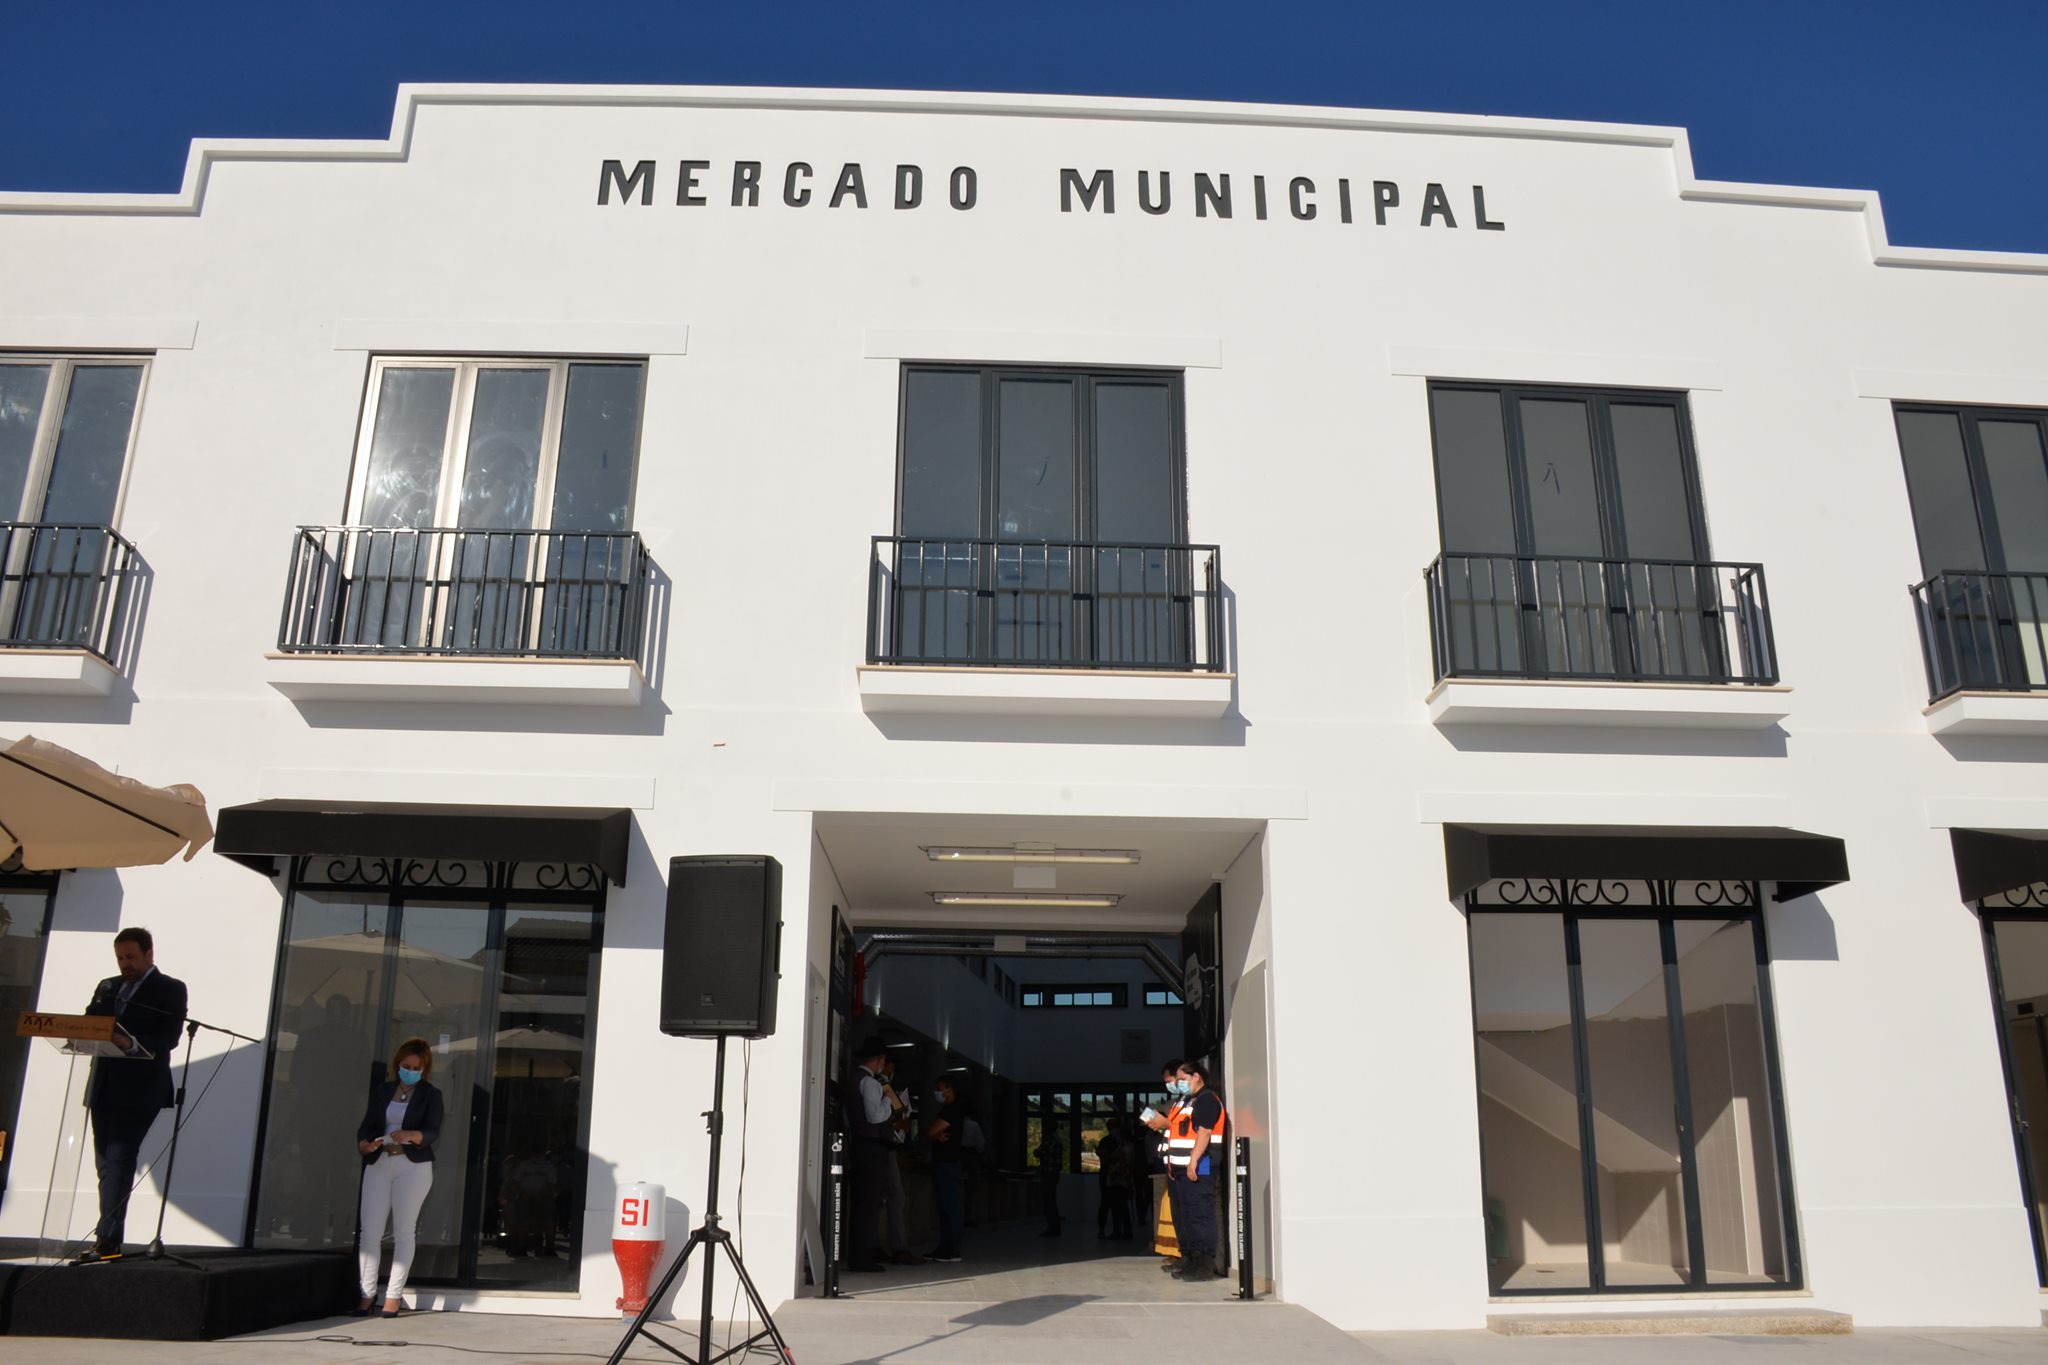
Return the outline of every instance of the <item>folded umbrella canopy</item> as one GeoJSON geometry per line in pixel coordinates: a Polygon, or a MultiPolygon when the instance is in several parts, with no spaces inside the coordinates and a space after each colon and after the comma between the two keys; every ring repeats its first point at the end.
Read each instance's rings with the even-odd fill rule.
{"type": "Polygon", "coordinates": [[[188,861],[214,837],[203,794],[188,784],[159,788],[113,773],[64,748],[29,736],[12,742],[0,741],[0,863],[19,857],[21,867],[37,871],[161,864],[182,850],[188,861]]]}

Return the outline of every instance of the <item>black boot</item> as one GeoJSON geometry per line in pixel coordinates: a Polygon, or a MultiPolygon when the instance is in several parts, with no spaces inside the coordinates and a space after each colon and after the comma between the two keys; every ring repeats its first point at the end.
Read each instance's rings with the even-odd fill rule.
{"type": "Polygon", "coordinates": [[[1210,1258],[1206,1255],[1199,1256],[1183,1253],[1180,1258],[1180,1264],[1173,1273],[1176,1279],[1191,1282],[1207,1282],[1210,1278],[1208,1262],[1210,1258]]]}

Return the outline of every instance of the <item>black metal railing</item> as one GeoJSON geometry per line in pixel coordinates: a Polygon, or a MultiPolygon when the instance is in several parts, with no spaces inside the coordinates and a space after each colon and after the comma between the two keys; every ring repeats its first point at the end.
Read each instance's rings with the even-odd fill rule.
{"type": "Polygon", "coordinates": [[[117,667],[124,631],[139,588],[143,565],[134,546],[106,525],[76,523],[0,522],[0,648],[83,648],[117,667]]]}
{"type": "Polygon", "coordinates": [[[420,528],[318,527],[300,527],[294,542],[280,627],[279,650],[296,653],[519,657],[635,660],[647,667],[645,623],[653,565],[636,533],[420,528]]]}
{"type": "Polygon", "coordinates": [[[2048,690],[2048,574],[1945,570],[1912,587],[1931,702],[1964,690],[2024,692],[2048,690]]]}
{"type": "Polygon", "coordinates": [[[1207,545],[1115,544],[1096,542],[1033,542],[882,536],[873,538],[868,615],[868,662],[873,663],[1149,671],[1224,672],[1227,668],[1218,546],[1207,545]]]}
{"type": "Polygon", "coordinates": [[[1427,569],[1435,677],[1645,681],[1767,685],[1779,680],[1763,569],[1757,564],[1444,553],[1427,569]]]}

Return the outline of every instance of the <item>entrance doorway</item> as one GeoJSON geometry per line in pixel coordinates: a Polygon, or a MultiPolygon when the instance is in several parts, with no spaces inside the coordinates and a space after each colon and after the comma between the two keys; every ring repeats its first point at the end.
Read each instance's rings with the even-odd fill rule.
{"type": "MultiPolygon", "coordinates": [[[[883,1214],[875,1240],[918,1257],[939,1248],[932,1147],[924,1135],[942,1079],[975,1129],[964,1181],[966,1222],[961,1262],[889,1263],[879,1272],[841,1272],[843,1294],[983,1303],[1064,1293],[1105,1302],[1227,1300],[1235,1281],[1183,1282],[1165,1275],[1153,1247],[1158,1140],[1139,1115],[1169,1107],[1160,1071],[1165,1062],[1199,1058],[1230,1103],[1226,1026],[1238,965],[1223,961],[1221,880],[1260,831],[1251,825],[1141,820],[1066,822],[1013,818],[860,815],[818,818],[833,904],[813,911],[833,920],[831,959],[816,962],[809,1048],[819,1080],[807,1119],[806,1142],[821,1151],[844,1121],[844,1098],[863,1042],[879,1040],[909,1112],[895,1164],[904,1190],[902,1227],[883,1214]]],[[[809,1258],[817,1284],[830,1231],[827,1197],[809,1258]]],[[[1217,1150],[1210,1189],[1231,1195],[1227,1144],[1217,1150]]],[[[846,1210],[849,1243],[855,1201],[849,1188],[846,1210]]],[[[1222,1246],[1217,1268],[1229,1267],[1232,1247],[1222,1246]]],[[[1229,1210],[1217,1220],[1228,1242],[1229,1210]]]]}

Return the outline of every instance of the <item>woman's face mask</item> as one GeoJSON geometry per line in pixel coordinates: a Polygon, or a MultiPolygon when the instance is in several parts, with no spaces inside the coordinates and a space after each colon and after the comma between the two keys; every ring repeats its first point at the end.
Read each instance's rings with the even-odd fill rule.
{"type": "Polygon", "coordinates": [[[417,1084],[423,1078],[423,1073],[420,1069],[401,1066],[398,1071],[399,1078],[402,1083],[409,1086],[417,1084]]]}

